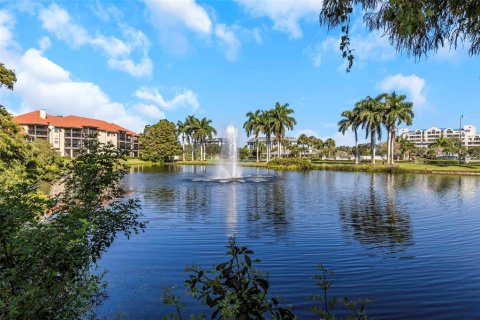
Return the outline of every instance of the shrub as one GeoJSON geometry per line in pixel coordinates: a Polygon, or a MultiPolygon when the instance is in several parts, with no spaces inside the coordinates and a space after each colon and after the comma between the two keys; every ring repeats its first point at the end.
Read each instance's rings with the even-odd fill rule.
{"type": "Polygon", "coordinates": [[[312,166],[311,167],[311,162],[305,159],[301,158],[275,158],[273,159],[266,164],[267,168],[278,169],[300,170],[310,170],[312,166]]]}

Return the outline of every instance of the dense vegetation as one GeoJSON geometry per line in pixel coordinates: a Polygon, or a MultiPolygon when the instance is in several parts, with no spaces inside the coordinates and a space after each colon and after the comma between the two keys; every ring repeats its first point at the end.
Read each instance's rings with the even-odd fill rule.
{"type": "Polygon", "coordinates": [[[197,158],[198,151],[200,151],[200,161],[205,161],[208,153],[212,154],[214,150],[213,151],[211,146],[209,151],[207,148],[207,141],[212,139],[213,135],[217,133],[216,129],[211,124],[212,121],[206,118],[199,119],[192,115],[190,115],[183,121],[177,121],[177,133],[181,138],[183,151],[182,156],[183,161],[187,160],[185,155],[189,150],[191,155],[190,160],[195,161],[197,158]]]}
{"type": "Polygon", "coordinates": [[[176,129],[175,124],[165,119],[162,119],[156,124],[146,127],[143,134],[140,136],[141,158],[148,161],[159,162],[168,162],[173,160],[173,157],[181,153],[181,148],[177,138],[176,129]]]}

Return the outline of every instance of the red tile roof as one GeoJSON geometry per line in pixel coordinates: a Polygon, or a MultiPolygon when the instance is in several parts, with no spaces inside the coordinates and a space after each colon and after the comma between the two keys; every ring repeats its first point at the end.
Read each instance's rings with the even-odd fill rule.
{"type": "Polygon", "coordinates": [[[45,119],[40,117],[40,111],[36,110],[28,113],[17,116],[13,118],[16,122],[22,125],[34,124],[47,125],[52,125],[56,127],[70,128],[74,128],[91,127],[106,131],[113,132],[121,131],[126,132],[133,135],[138,135],[138,134],[128,129],[122,127],[118,125],[101,120],[77,116],[72,115],[64,116],[55,116],[47,114],[45,119]]]}

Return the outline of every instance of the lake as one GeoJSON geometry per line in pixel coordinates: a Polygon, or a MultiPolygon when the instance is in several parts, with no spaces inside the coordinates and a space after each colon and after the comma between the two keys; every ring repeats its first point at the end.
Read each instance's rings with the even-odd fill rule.
{"type": "Polygon", "coordinates": [[[256,168],[241,168],[244,175],[263,175],[264,181],[229,182],[201,181],[217,170],[214,166],[134,167],[124,180],[129,196],[140,198],[143,215],[149,222],[145,232],[127,239],[119,237],[102,259],[101,266],[108,270],[105,279],[108,283],[108,297],[98,311],[100,317],[130,319],[157,319],[173,310],[162,305],[162,288],[175,286],[187,306],[186,314],[205,310],[184,293],[185,267],[194,263],[207,268],[224,260],[228,238],[237,234],[238,244],[249,246],[262,261],[256,267],[269,274],[270,293],[283,297],[283,304],[291,304],[299,319],[316,319],[307,309],[314,304],[306,297],[319,292],[311,276],[317,272],[316,265],[322,264],[336,272],[339,279],[333,290],[338,294],[352,298],[368,298],[375,301],[367,307],[368,315],[376,319],[480,319],[480,178],[464,176],[362,173],[322,171],[295,172],[291,171],[272,171],[256,168]]]}

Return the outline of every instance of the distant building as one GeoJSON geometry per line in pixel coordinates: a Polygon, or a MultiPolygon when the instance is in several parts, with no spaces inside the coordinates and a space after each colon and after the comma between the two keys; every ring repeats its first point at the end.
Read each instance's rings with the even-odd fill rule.
{"type": "Polygon", "coordinates": [[[477,134],[475,126],[471,125],[465,125],[462,129],[442,128],[432,127],[428,129],[418,129],[412,131],[408,129],[399,129],[399,136],[400,136],[415,143],[416,147],[427,147],[434,142],[443,135],[444,137],[449,138],[454,138],[458,139],[461,137],[461,144],[467,147],[472,146],[480,146],[480,134],[477,134]]]}
{"type": "Polygon", "coordinates": [[[17,116],[12,119],[23,127],[29,140],[44,139],[50,142],[54,148],[63,156],[75,157],[86,141],[95,134],[101,143],[109,143],[114,145],[123,150],[129,150],[128,156],[139,157],[139,135],[134,132],[115,124],[100,120],[72,115],[64,116],[55,116],[47,114],[45,110],[42,109],[17,116]]]}
{"type": "MultiPolygon", "coordinates": [[[[257,141],[254,137],[247,141],[247,148],[251,151],[256,150],[256,145],[257,141]]],[[[294,137],[284,137],[283,140],[288,142],[290,146],[298,145],[298,139],[294,137]]],[[[317,150],[313,148],[310,147],[306,150],[301,152],[303,156],[307,156],[315,153],[317,150]]],[[[277,142],[275,138],[276,137],[271,137],[271,145],[272,149],[277,148],[277,142]]],[[[266,137],[258,137],[258,143],[266,145],[266,137]]],[[[284,155],[289,155],[290,153],[289,149],[285,150],[282,149],[284,155]]],[[[273,158],[275,155],[276,157],[276,153],[272,153],[273,158]]]]}
{"type": "Polygon", "coordinates": [[[213,145],[217,145],[221,147],[225,145],[227,141],[227,139],[225,138],[215,138],[207,140],[206,139],[206,144],[213,145]]]}

